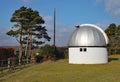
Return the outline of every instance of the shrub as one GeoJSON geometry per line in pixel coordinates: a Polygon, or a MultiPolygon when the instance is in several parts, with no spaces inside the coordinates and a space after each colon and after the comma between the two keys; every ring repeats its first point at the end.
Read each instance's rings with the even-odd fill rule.
{"type": "Polygon", "coordinates": [[[56,56],[58,53],[56,49],[56,46],[55,48],[52,44],[52,46],[47,44],[45,46],[41,47],[41,52],[39,53],[43,56],[43,60],[56,60],[56,56]]]}
{"type": "Polygon", "coordinates": [[[42,62],[43,56],[39,55],[37,55],[35,56],[36,62],[37,63],[38,63],[42,62]]]}

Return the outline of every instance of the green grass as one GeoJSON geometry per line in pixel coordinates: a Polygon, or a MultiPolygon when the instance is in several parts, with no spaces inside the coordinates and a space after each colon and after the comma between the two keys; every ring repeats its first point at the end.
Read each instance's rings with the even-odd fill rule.
{"type": "Polygon", "coordinates": [[[37,64],[16,72],[11,74],[9,74],[5,76],[0,78],[0,82],[120,82],[120,55],[114,55],[109,57],[110,62],[106,64],[94,65],[78,65],[68,64],[68,60],[60,60],[56,62],[50,62],[52,61],[41,63],[43,64],[37,64]]]}

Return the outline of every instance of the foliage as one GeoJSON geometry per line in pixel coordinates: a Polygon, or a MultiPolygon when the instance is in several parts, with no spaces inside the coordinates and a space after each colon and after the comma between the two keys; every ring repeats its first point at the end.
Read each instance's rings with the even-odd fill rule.
{"type": "Polygon", "coordinates": [[[7,58],[15,56],[14,51],[12,48],[7,49],[5,48],[0,48],[0,60],[2,60],[6,59],[7,61],[7,58]]]}
{"type": "MultiPolygon", "coordinates": [[[[11,20],[11,22],[15,22],[15,23],[12,28],[13,29],[8,32],[7,31],[7,35],[15,37],[16,39],[20,44],[20,48],[19,59],[20,59],[22,55],[23,45],[24,44],[26,48],[25,50],[25,54],[27,55],[27,51],[29,48],[29,51],[33,48],[42,44],[46,42],[46,41],[50,41],[51,38],[49,37],[47,33],[47,29],[43,25],[45,22],[41,16],[40,16],[38,11],[34,10],[30,9],[32,8],[23,7],[25,6],[21,7],[19,8],[21,9],[16,10],[13,14],[11,20]]],[[[30,56],[30,53],[29,54],[30,56]]]]}
{"type": "Polygon", "coordinates": [[[56,47],[55,48],[52,44],[52,46],[47,44],[45,46],[41,47],[41,55],[42,55],[44,60],[50,60],[48,59],[52,60],[56,60],[56,56],[58,53],[56,47]]]}
{"type": "Polygon", "coordinates": [[[119,82],[120,80],[120,55],[113,55],[108,58],[111,60],[110,62],[106,64],[94,65],[82,65],[68,64],[68,60],[67,59],[63,60],[60,60],[56,62],[45,62],[41,64],[37,64],[29,67],[22,70],[9,75],[6,74],[6,76],[0,78],[0,81],[3,82],[119,82]],[[28,78],[29,76],[29,80],[28,78]]]}
{"type": "Polygon", "coordinates": [[[45,23],[45,22],[39,14],[39,12],[35,10],[35,11],[30,8],[27,8],[23,6],[24,7],[22,7],[14,12],[12,18],[11,17],[11,22],[16,22],[16,24],[12,27],[13,29],[6,33],[11,36],[16,37],[17,41],[21,43],[23,43],[21,42],[26,43],[24,42],[26,39],[24,38],[27,37],[27,38],[29,37],[24,35],[27,35],[28,35],[28,34],[33,36],[33,44],[39,45],[40,44],[44,43],[44,42],[37,40],[43,38],[44,38],[48,40],[49,41],[50,41],[50,37],[48,35],[46,31],[48,30],[45,28],[46,27],[41,25],[45,23]],[[24,34],[23,41],[21,41],[20,41],[19,37],[21,34],[21,29],[22,31],[23,36],[24,34]]]}
{"type": "Polygon", "coordinates": [[[52,60],[56,60],[61,59],[68,58],[68,54],[66,50],[66,48],[62,47],[55,47],[54,45],[50,45],[46,44],[45,46],[41,47],[40,52],[41,56],[42,55],[44,60],[50,60],[48,59],[52,60]]]}
{"type": "Polygon", "coordinates": [[[37,63],[38,63],[42,62],[43,56],[39,55],[37,55],[35,56],[36,62],[37,63]]]}
{"type": "Polygon", "coordinates": [[[120,43],[119,45],[120,39],[120,25],[116,26],[116,24],[112,23],[112,25],[111,23],[105,31],[109,39],[109,44],[108,48],[109,54],[119,54],[120,52],[119,53],[120,47],[120,43]]]}
{"type": "Polygon", "coordinates": [[[68,59],[68,50],[65,50],[64,53],[64,58],[67,59],[68,59]]]}

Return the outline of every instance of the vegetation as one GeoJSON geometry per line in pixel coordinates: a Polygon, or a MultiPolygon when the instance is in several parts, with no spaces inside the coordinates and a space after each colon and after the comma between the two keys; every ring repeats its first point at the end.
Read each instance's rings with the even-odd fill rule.
{"type": "Polygon", "coordinates": [[[108,36],[109,40],[109,43],[108,48],[109,54],[120,54],[120,42],[119,44],[120,40],[120,25],[116,26],[116,24],[112,23],[112,25],[111,23],[105,31],[108,36]]]}
{"type": "Polygon", "coordinates": [[[45,62],[41,64],[37,64],[32,66],[28,68],[24,68],[23,70],[4,76],[6,77],[1,77],[0,80],[2,82],[119,82],[120,80],[119,76],[120,76],[120,59],[120,55],[111,55],[109,58],[109,63],[105,64],[95,65],[78,65],[68,64],[68,60],[60,60],[56,62],[50,62],[52,61],[45,62]]]}
{"type": "MultiPolygon", "coordinates": [[[[7,60],[7,58],[12,57],[14,57],[15,56],[14,51],[12,48],[7,49],[5,48],[0,48],[0,60],[7,60]]],[[[1,64],[1,63],[0,62],[0,64],[1,64]]]]}
{"type": "Polygon", "coordinates": [[[11,28],[13,29],[6,33],[10,36],[12,36],[16,38],[16,40],[20,43],[19,58],[19,62],[21,59],[23,51],[23,47],[25,46],[25,56],[27,56],[27,59],[29,55],[30,57],[31,52],[30,52],[33,46],[38,46],[44,43],[46,42],[44,41],[50,41],[50,37],[48,36],[46,28],[43,25],[45,22],[41,16],[40,16],[38,11],[34,10],[30,9],[32,8],[27,8],[23,6],[24,7],[20,7],[20,9],[16,10],[13,14],[12,19],[11,17],[11,22],[15,22],[14,26],[11,28]],[[28,49],[29,51],[27,54],[28,49]]]}
{"type": "Polygon", "coordinates": [[[53,46],[46,44],[48,45],[46,45],[42,47],[41,48],[40,50],[42,51],[40,52],[43,57],[43,60],[50,60],[48,59],[52,60],[56,60],[56,56],[60,53],[58,53],[56,47],[52,45],[53,46]]]}
{"type": "MultiPolygon", "coordinates": [[[[109,62],[108,64],[94,65],[76,65],[68,64],[68,60],[67,59],[63,60],[60,60],[56,62],[48,61],[41,64],[36,64],[28,68],[26,68],[22,70],[15,73],[10,74],[0,78],[0,82],[119,82],[120,80],[119,75],[120,77],[120,71],[119,73],[120,65],[120,55],[109,56],[109,62]]],[[[13,27],[11,28],[13,29],[6,33],[8,35],[16,38],[20,45],[19,56],[19,63],[21,63],[21,59],[23,55],[23,49],[24,51],[25,56],[27,59],[29,58],[31,54],[31,50],[34,48],[38,48],[39,45],[43,44],[47,41],[50,41],[51,38],[48,36],[46,27],[42,25],[45,23],[45,22],[41,16],[40,16],[38,11],[34,10],[30,9],[32,8],[27,8],[23,6],[24,7],[22,7],[14,12],[12,18],[11,17],[11,22],[15,22],[13,27]]],[[[38,54],[35,54],[36,62],[40,62],[48,60],[54,60],[68,58],[68,51],[64,49],[63,51],[56,47],[47,44],[47,45],[44,46],[40,48],[38,54]]],[[[120,54],[120,25],[117,26],[113,23],[112,25],[111,23],[105,31],[108,36],[109,40],[109,43],[108,48],[109,54],[120,54]]],[[[12,50],[8,50],[3,52],[1,52],[5,54],[12,53],[13,55],[14,51],[12,50]]]]}
{"type": "Polygon", "coordinates": [[[39,62],[42,62],[48,60],[57,61],[55,60],[67,58],[67,54],[69,53],[66,52],[66,48],[58,48],[53,45],[52,45],[47,44],[43,46],[39,49],[38,54],[37,56],[36,54],[36,58],[37,62],[39,58],[40,59],[39,62]],[[63,49],[64,49],[64,50],[63,51],[63,49]]]}
{"type": "MultiPolygon", "coordinates": [[[[38,11],[22,6],[24,7],[20,7],[17,11],[16,9],[12,16],[10,20],[12,22],[14,22],[14,24],[12,28],[13,29],[8,32],[7,31],[7,35],[17,38],[15,39],[20,43],[19,52],[19,64],[20,62],[24,51],[24,58],[25,56],[27,60],[29,59],[31,54],[33,54],[32,51],[33,48],[38,48],[39,45],[43,44],[47,41],[50,41],[51,38],[48,36],[46,27],[42,25],[45,23],[45,22],[41,16],[40,16],[38,11]]],[[[108,26],[108,27],[105,31],[108,36],[109,40],[109,44],[108,48],[109,54],[119,54],[120,52],[120,43],[119,45],[120,39],[120,25],[117,26],[113,23],[108,26]]],[[[53,46],[47,45],[43,46],[45,47],[41,47],[39,52],[40,54],[36,56],[37,61],[41,62],[42,59],[42,61],[47,60],[53,60],[65,58],[68,58],[68,51],[59,51],[59,49],[53,46]]]]}

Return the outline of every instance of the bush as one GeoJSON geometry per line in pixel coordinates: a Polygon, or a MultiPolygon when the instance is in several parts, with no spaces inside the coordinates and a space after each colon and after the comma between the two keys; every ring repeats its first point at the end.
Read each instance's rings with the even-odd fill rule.
{"type": "Polygon", "coordinates": [[[35,56],[36,60],[36,63],[38,63],[42,62],[43,56],[37,55],[35,56]]]}
{"type": "Polygon", "coordinates": [[[56,56],[58,53],[56,49],[56,46],[55,48],[52,44],[52,46],[47,44],[45,46],[41,47],[41,52],[40,53],[43,57],[44,62],[46,60],[56,60],[56,56]]]}
{"type": "Polygon", "coordinates": [[[14,51],[12,48],[7,48],[9,49],[5,48],[0,48],[0,59],[2,60],[4,60],[2,59],[7,60],[7,58],[15,56],[14,51]]]}
{"type": "Polygon", "coordinates": [[[66,47],[57,47],[59,48],[52,46],[54,45],[50,45],[46,44],[45,46],[41,47],[39,53],[42,58],[43,56],[42,61],[50,60],[55,61],[59,59],[63,59],[68,58],[68,51],[66,47]]]}
{"type": "Polygon", "coordinates": [[[68,50],[65,50],[64,53],[64,58],[67,59],[68,59],[68,50]]]}

